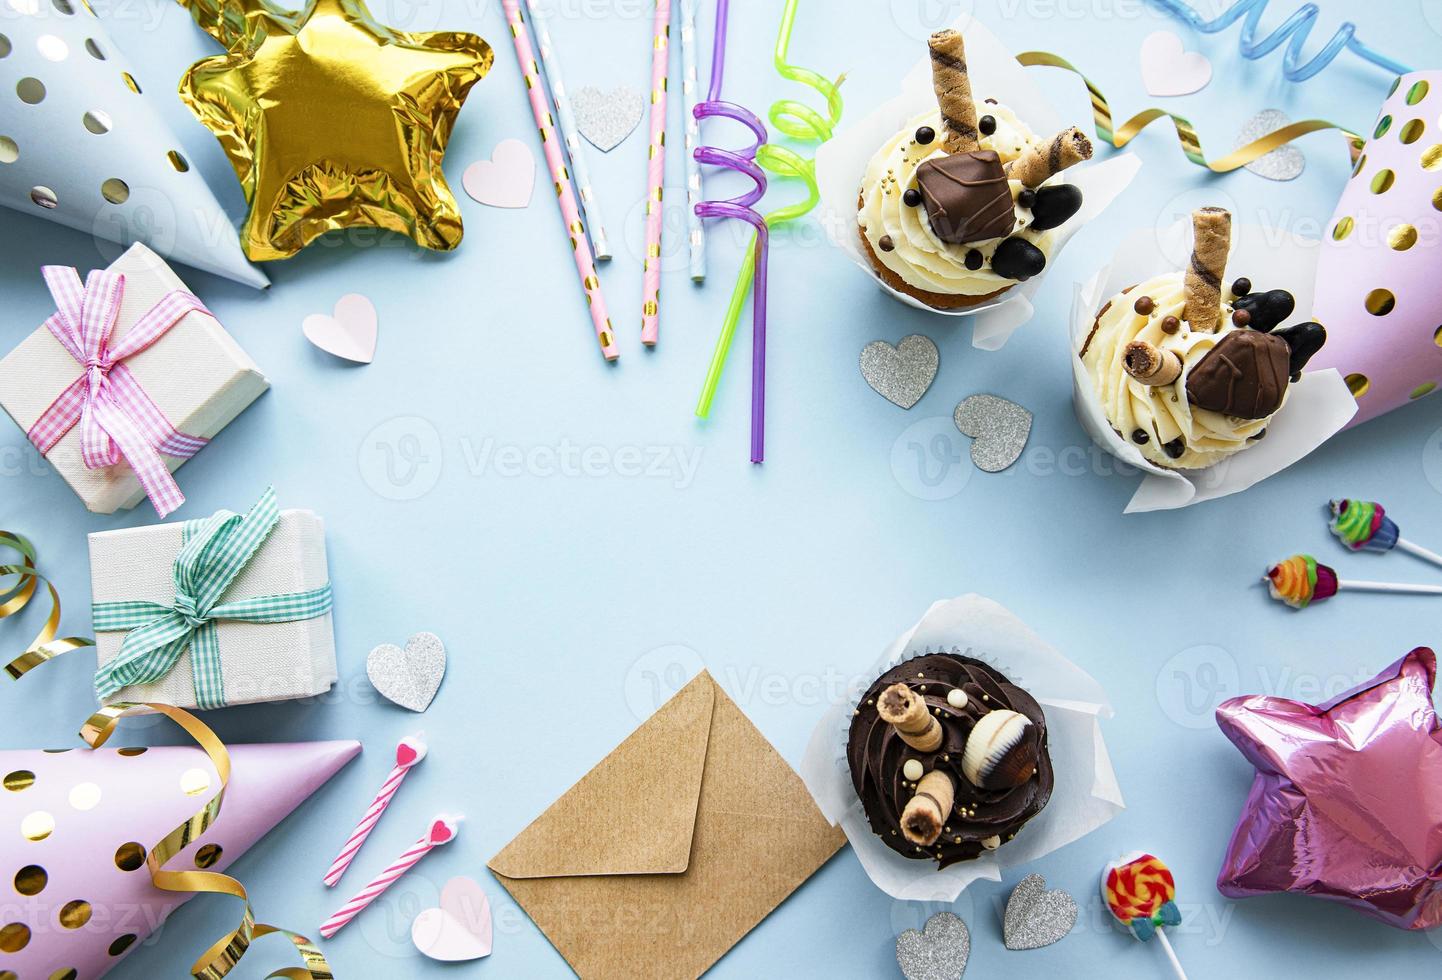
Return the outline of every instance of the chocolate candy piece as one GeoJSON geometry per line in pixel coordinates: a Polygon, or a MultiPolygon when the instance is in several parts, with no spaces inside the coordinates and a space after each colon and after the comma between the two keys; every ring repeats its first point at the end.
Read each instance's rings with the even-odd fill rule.
{"type": "Polygon", "coordinates": [[[1049,230],[1060,226],[1077,213],[1083,202],[1083,194],[1079,188],[1071,184],[1058,184],[1042,187],[1035,192],[1035,200],[1032,206],[1032,219],[1031,228],[1035,230],[1049,230]]]}
{"type": "Polygon", "coordinates": [[[1251,315],[1247,309],[1235,309],[1232,314],[1231,319],[1234,324],[1239,327],[1247,327],[1251,322],[1251,315]]]}
{"type": "Polygon", "coordinates": [[[1234,301],[1234,310],[1245,310],[1250,316],[1249,325],[1252,329],[1267,332],[1278,326],[1290,316],[1295,308],[1295,300],[1290,293],[1282,289],[1276,289],[1265,292],[1251,293],[1234,301]]]}
{"type": "Polygon", "coordinates": [[[1243,277],[1238,277],[1234,282],[1232,286],[1232,291],[1234,296],[1239,298],[1248,295],[1251,291],[1252,285],[1250,279],[1243,277]]]}
{"type": "Polygon", "coordinates": [[[1314,355],[1324,346],[1327,337],[1325,328],[1320,324],[1313,321],[1289,326],[1273,332],[1272,336],[1281,338],[1290,349],[1289,372],[1293,375],[1298,375],[1314,355]]]}
{"type": "Polygon", "coordinates": [[[936,134],[934,129],[929,126],[923,126],[918,128],[915,134],[915,139],[917,143],[924,145],[929,145],[934,141],[936,134]]]}
{"type": "Polygon", "coordinates": [[[1162,320],[1161,325],[1162,330],[1168,334],[1175,334],[1179,332],[1180,328],[1180,320],[1175,316],[1169,315],[1162,320]]]}
{"type": "Polygon", "coordinates": [[[878,242],[878,247],[884,252],[890,252],[894,250],[894,243],[892,239],[889,235],[883,235],[878,242]]]}
{"type": "Polygon", "coordinates": [[[1185,454],[1186,449],[1184,440],[1180,436],[1162,445],[1163,449],[1167,456],[1173,459],[1178,459],[1185,454]]]}
{"type": "Polygon", "coordinates": [[[919,206],[923,200],[923,196],[921,191],[915,188],[908,188],[903,194],[903,201],[907,206],[914,207],[919,206]]]}
{"type": "Polygon", "coordinates": [[[1151,436],[1143,429],[1138,428],[1132,432],[1131,438],[1133,442],[1139,445],[1143,445],[1149,442],[1151,436]]]}
{"type": "Polygon", "coordinates": [[[1268,430],[1264,428],[1251,436],[1249,441],[1260,441],[1266,437],[1268,430]]]}
{"type": "Polygon", "coordinates": [[[1188,401],[1196,407],[1244,419],[1260,419],[1268,417],[1280,407],[1288,384],[1291,349],[1283,338],[1255,330],[1237,330],[1227,334],[1190,372],[1186,385],[1188,401]]]}
{"type": "Polygon", "coordinates": [[[998,246],[992,258],[992,269],[1000,276],[1018,281],[1025,281],[1042,272],[1046,264],[1045,254],[1037,247],[1021,238],[1008,238],[998,246]]]}
{"type": "Polygon", "coordinates": [[[951,154],[925,161],[918,169],[917,179],[933,232],[943,241],[955,244],[965,244],[1003,237],[1013,230],[1015,214],[1008,183],[998,156],[994,151],[983,150],[951,154]]]}
{"type": "Polygon", "coordinates": [[[1021,207],[1029,209],[1033,208],[1036,200],[1036,191],[1029,188],[1024,188],[1017,193],[1016,204],[1021,207]]]}
{"type": "Polygon", "coordinates": [[[1134,302],[1134,311],[1138,314],[1144,316],[1149,316],[1155,308],[1155,302],[1150,296],[1141,296],[1134,302]]]}
{"type": "Polygon", "coordinates": [[[979,130],[982,135],[991,135],[995,133],[996,129],[996,121],[994,117],[990,115],[983,115],[980,119],[978,125],[979,130]]]}
{"type": "Polygon", "coordinates": [[[984,263],[984,257],[982,253],[975,249],[971,249],[967,253],[964,259],[964,263],[967,269],[974,271],[981,269],[984,263]]]}

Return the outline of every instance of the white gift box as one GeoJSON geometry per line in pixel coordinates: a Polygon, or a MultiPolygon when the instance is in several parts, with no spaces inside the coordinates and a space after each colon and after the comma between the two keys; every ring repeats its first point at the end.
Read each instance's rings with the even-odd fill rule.
{"type": "MultiPolygon", "coordinates": [[[[207,439],[212,438],[270,386],[262,372],[212,315],[190,311],[150,347],[123,361],[145,392],[179,432],[207,439]]],[[[0,405],[26,433],[84,369],[43,324],[0,361],[0,405]]],[[[107,514],[137,506],[146,496],[130,466],[123,459],[113,466],[89,470],[82,459],[80,428],[77,424],[53,447],[46,457],[92,512],[107,514]]],[[[188,288],[162,259],[143,244],[136,243],[108,268],[125,276],[125,288],[117,321],[111,336],[112,345],[169,292],[188,288]]],[[[179,458],[162,456],[172,473],[185,461],[179,458]]]]}
{"type": "MultiPolygon", "coordinates": [[[[216,619],[225,701],[228,706],[304,698],[327,692],[338,679],[331,612],[313,618],[277,623],[254,623],[216,619]]],[[[138,600],[170,605],[176,597],[171,567],[183,544],[183,521],[89,534],[93,603],[138,600]]],[[[283,510],[273,530],[219,599],[222,603],[261,596],[299,593],[319,588],[329,583],[323,520],[310,510],[283,510]]],[[[197,708],[190,648],[186,649],[162,680],[124,688],[106,701],[160,702],[190,709],[197,708]]],[[[96,632],[97,665],[103,666],[119,654],[125,631],[96,632]]]]}

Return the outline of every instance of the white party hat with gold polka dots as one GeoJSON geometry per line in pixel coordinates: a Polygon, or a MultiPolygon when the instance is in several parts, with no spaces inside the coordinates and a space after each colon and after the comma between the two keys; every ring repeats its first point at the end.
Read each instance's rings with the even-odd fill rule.
{"type": "Polygon", "coordinates": [[[1323,238],[1312,317],[1327,329],[1327,343],[1309,365],[1311,371],[1336,367],[1357,399],[1359,410],[1351,426],[1432,395],[1442,384],[1442,295],[1437,276],[1442,266],[1442,70],[1410,73],[1400,78],[1385,102],[1323,238]]]}
{"type": "Polygon", "coordinates": [[[243,256],[235,226],[186,156],[134,70],[84,0],[0,0],[0,121],[0,205],[44,217],[94,237],[108,261],[137,240],[176,262],[258,288],[269,285],[266,275],[243,256]]]}
{"type": "MultiPolygon", "coordinates": [[[[97,978],[116,965],[192,895],[156,889],[146,866],[146,852],[208,803],[221,788],[215,768],[199,747],[0,751],[0,978],[97,978]]],[[[210,827],[166,864],[165,871],[224,870],[360,752],[358,741],[229,746],[232,773],[219,816],[210,827]]],[[[217,938],[178,933],[165,941],[182,944],[193,958],[217,938]]]]}

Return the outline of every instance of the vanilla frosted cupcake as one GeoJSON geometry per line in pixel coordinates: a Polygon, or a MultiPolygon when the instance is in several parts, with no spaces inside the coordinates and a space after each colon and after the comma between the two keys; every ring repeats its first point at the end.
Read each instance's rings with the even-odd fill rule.
{"type": "Polygon", "coordinates": [[[1229,288],[1222,285],[1231,239],[1231,216],[1221,208],[1203,208],[1193,213],[1194,245],[1188,270],[1158,276],[1125,289],[1102,307],[1080,354],[1110,424],[1153,464],[1176,469],[1199,469],[1214,465],[1265,436],[1269,423],[1286,402],[1290,382],[1299,379],[1305,364],[1325,343],[1325,329],[1318,323],[1302,323],[1276,330],[1292,313],[1296,302],[1285,289],[1254,293],[1250,280],[1238,277],[1229,288]]]}
{"type": "Polygon", "coordinates": [[[1092,155],[1091,143],[1074,127],[1048,140],[1038,138],[1007,106],[988,98],[980,116],[971,91],[961,34],[947,30],[929,39],[938,108],[915,117],[874,155],[863,174],[858,203],[859,236],[879,276],[891,287],[941,309],[979,305],[1043,271],[1056,244],[1056,230],[1080,210],[1081,190],[1070,184],[1043,185],[1056,173],[1092,155]]]}

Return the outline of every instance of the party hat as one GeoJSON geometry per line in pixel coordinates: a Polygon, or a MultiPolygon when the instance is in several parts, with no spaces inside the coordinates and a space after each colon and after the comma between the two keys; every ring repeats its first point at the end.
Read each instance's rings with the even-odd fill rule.
{"type": "Polygon", "coordinates": [[[7,97],[0,99],[0,204],[27,213],[40,215],[97,238],[127,246],[138,240],[177,262],[260,289],[270,284],[265,274],[244,259],[235,227],[186,157],[130,66],[84,0],[9,0],[0,41],[0,87],[7,97]]]}
{"type": "MultiPolygon", "coordinates": [[[[68,976],[95,978],[109,970],[191,896],[156,889],[145,866],[146,851],[202,807],[221,788],[216,771],[205,752],[193,747],[0,751],[0,976],[37,977],[68,976]]],[[[222,871],[360,752],[358,741],[230,746],[232,773],[221,814],[212,826],[166,865],[166,869],[222,871]]]]}
{"type": "Polygon", "coordinates": [[[1403,76],[1382,106],[1379,117],[1323,239],[1312,317],[1328,329],[1327,344],[1310,365],[1312,371],[1336,367],[1357,400],[1360,409],[1349,425],[1355,425],[1432,394],[1442,383],[1442,294],[1435,279],[1442,259],[1442,131],[1442,71],[1432,70],[1403,76]]]}

